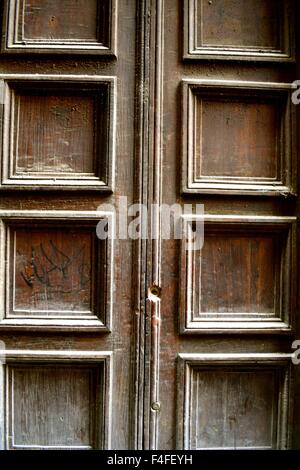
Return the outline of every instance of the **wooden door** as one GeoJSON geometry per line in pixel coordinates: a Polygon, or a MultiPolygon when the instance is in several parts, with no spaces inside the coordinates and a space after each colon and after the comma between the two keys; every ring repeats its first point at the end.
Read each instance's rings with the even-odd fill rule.
{"type": "Polygon", "coordinates": [[[86,0],[6,0],[2,2],[2,36],[0,69],[1,91],[0,265],[1,293],[0,348],[7,351],[1,356],[0,435],[2,449],[201,448],[299,448],[299,372],[292,362],[292,343],[299,333],[297,290],[296,225],[299,203],[297,195],[297,107],[291,103],[292,84],[300,75],[295,28],[300,8],[294,0],[86,0]],[[148,207],[148,219],[142,218],[142,234],[147,224],[148,236],[131,239],[125,236],[100,239],[96,232],[99,220],[103,227],[115,209],[125,215],[127,206],[139,202],[148,207]],[[186,210],[178,219],[184,238],[164,240],[161,204],[172,206],[176,203],[186,210]],[[189,236],[204,218],[204,243],[202,250],[185,250],[189,236]],[[204,217],[197,210],[196,204],[204,204],[204,217]]]}
{"type": "Polygon", "coordinates": [[[111,217],[107,205],[116,206],[120,196],[126,196],[130,205],[136,196],[135,173],[135,96],[137,7],[135,1],[95,0],[82,1],[8,0],[1,3],[3,20],[0,74],[1,86],[1,312],[0,335],[6,354],[1,381],[1,446],[6,449],[70,449],[135,448],[135,340],[137,316],[133,304],[132,288],[136,283],[137,270],[133,264],[133,245],[131,240],[101,240],[96,235],[97,223],[111,217]]]}
{"type": "MultiPolygon", "coordinates": [[[[157,203],[191,205],[181,220],[186,235],[183,240],[152,241],[150,284],[151,349],[148,369],[150,410],[146,423],[146,442],[151,448],[212,449],[282,449],[299,446],[299,370],[291,362],[292,343],[299,333],[296,269],[296,220],[298,208],[296,163],[297,155],[297,109],[291,102],[292,84],[299,73],[295,53],[295,25],[299,14],[298,1],[238,0],[167,0],[154,2],[152,13],[155,18],[156,50],[153,94],[156,108],[153,132],[155,144],[153,161],[152,200],[157,203]],[[191,237],[196,222],[203,219],[196,211],[196,204],[204,205],[204,244],[201,250],[185,250],[186,240],[191,237]]],[[[156,212],[156,224],[162,226],[165,220],[156,212]]]]}

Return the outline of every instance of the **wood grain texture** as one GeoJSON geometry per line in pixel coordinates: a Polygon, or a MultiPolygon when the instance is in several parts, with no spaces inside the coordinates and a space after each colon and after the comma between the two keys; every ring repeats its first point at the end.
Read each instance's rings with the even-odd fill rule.
{"type": "Polygon", "coordinates": [[[99,437],[97,435],[97,428],[101,419],[101,403],[103,392],[101,384],[101,376],[103,372],[99,368],[76,366],[33,366],[13,366],[10,370],[10,390],[11,398],[10,423],[13,440],[12,448],[56,447],[75,448],[99,448],[99,437]]]}
{"type": "Polygon", "coordinates": [[[5,409],[5,420],[7,427],[6,437],[1,438],[1,448],[14,449],[93,449],[110,448],[111,430],[111,419],[112,353],[108,351],[84,350],[28,350],[24,349],[6,350],[6,365],[0,367],[1,387],[6,389],[7,405],[5,409]]]}
{"type": "MultiPolygon", "coordinates": [[[[138,200],[135,186],[137,165],[136,144],[142,137],[134,133],[139,121],[135,116],[137,91],[136,84],[140,72],[136,67],[141,61],[139,51],[136,47],[136,23],[137,11],[144,3],[130,0],[118,2],[118,60],[106,50],[102,50],[98,44],[89,48],[87,44],[75,46],[77,56],[68,57],[68,53],[74,53],[74,48],[64,48],[48,49],[47,56],[43,47],[21,49],[25,52],[17,56],[9,53],[3,54],[0,66],[1,79],[13,80],[7,85],[22,91],[34,88],[39,96],[45,88],[51,89],[53,96],[58,96],[62,92],[71,96],[79,94],[98,95],[102,85],[109,88],[109,107],[115,119],[115,132],[110,136],[117,160],[114,190],[99,191],[99,180],[90,182],[81,175],[70,184],[65,181],[56,181],[56,191],[49,191],[54,178],[45,189],[43,180],[31,180],[28,190],[23,177],[21,184],[10,181],[2,192],[0,209],[19,212],[16,218],[20,221],[24,216],[19,211],[34,211],[23,218],[24,225],[32,227],[32,218],[39,218],[33,222],[38,224],[43,220],[52,223],[60,230],[69,222],[73,229],[80,230],[84,221],[92,220],[94,233],[99,217],[96,210],[100,205],[111,204],[117,207],[120,195],[127,196],[129,205],[138,200]],[[60,211],[64,212],[62,218],[58,215],[60,211]],[[115,101],[118,90],[118,102],[115,101]]],[[[44,358],[48,350],[64,355],[64,360],[73,350],[79,357],[81,352],[88,351],[95,355],[102,351],[113,351],[113,370],[111,388],[105,403],[104,419],[107,423],[100,434],[104,437],[100,448],[131,449],[136,443],[134,421],[136,399],[134,374],[135,360],[139,352],[136,346],[136,339],[139,332],[134,328],[137,316],[132,300],[137,291],[133,278],[140,268],[132,256],[133,240],[114,240],[113,276],[107,272],[106,278],[111,278],[111,284],[103,289],[98,288],[102,283],[94,283],[99,295],[109,296],[113,292],[115,309],[110,327],[82,318],[75,321],[65,317],[52,319],[10,319],[10,324],[0,326],[0,337],[5,341],[7,349],[21,350],[19,358],[28,355],[27,349],[44,358]]],[[[2,255],[5,235],[1,233],[0,251],[2,255]]],[[[57,364],[55,359],[48,357],[45,362],[57,364]]],[[[9,107],[10,91],[4,96],[9,107]]],[[[5,115],[5,122],[9,123],[9,114],[5,115]]],[[[3,436],[10,434],[7,427],[3,436]]],[[[106,265],[112,267],[112,260],[106,265]]],[[[4,142],[10,134],[9,129],[4,142]]],[[[3,315],[3,303],[0,309],[3,315]]],[[[7,219],[3,225],[9,224],[7,219]]],[[[105,127],[108,120],[104,119],[105,127]]],[[[35,356],[34,361],[40,360],[35,356]]],[[[33,362],[31,357],[28,362],[33,362]]]]}
{"type": "Polygon", "coordinates": [[[184,0],[184,58],[191,59],[203,59],[208,58],[216,60],[223,59],[227,60],[286,61],[294,61],[293,12],[293,3],[286,0],[252,0],[245,2],[241,5],[238,0],[184,0]]]}
{"type": "Polygon", "coordinates": [[[178,445],[186,449],[286,449],[289,444],[290,433],[288,423],[291,416],[292,392],[290,358],[289,354],[211,354],[180,354],[178,360],[178,420],[183,419],[178,426],[178,445]]]}
{"type": "Polygon", "coordinates": [[[296,164],[295,151],[295,111],[291,105],[291,85],[287,83],[275,83],[242,81],[183,79],[182,84],[183,101],[182,132],[182,191],[188,193],[197,193],[263,195],[295,194],[295,175],[293,170],[296,164]]]}
{"type": "Polygon", "coordinates": [[[260,370],[234,372],[223,370],[208,371],[194,369],[191,381],[192,408],[191,419],[191,445],[192,449],[217,448],[227,449],[244,448],[257,448],[272,449],[276,437],[277,408],[278,394],[278,379],[274,371],[258,371],[260,370]]]}
{"type": "Polygon", "coordinates": [[[75,314],[92,314],[94,306],[92,287],[96,281],[92,267],[97,263],[95,259],[95,234],[90,230],[62,229],[31,229],[19,228],[13,233],[14,245],[14,270],[13,282],[15,295],[13,300],[15,315],[20,310],[29,310],[31,314],[44,312],[45,316],[50,313],[56,314],[65,312],[70,315],[73,310],[75,314]]]}
{"type": "Polygon", "coordinates": [[[63,3],[58,0],[22,0],[21,5],[23,12],[22,16],[23,36],[24,40],[39,40],[45,39],[53,41],[59,40],[70,41],[82,40],[87,41],[95,41],[98,39],[97,22],[97,4],[101,5],[104,1],[90,0],[87,2],[83,0],[64,0],[63,3]]]}
{"type": "MultiPolygon", "coordinates": [[[[242,103],[246,95],[259,105],[266,96],[282,94],[286,97],[286,105],[290,102],[290,84],[294,79],[293,67],[284,66],[283,61],[290,60],[288,49],[274,55],[268,51],[234,51],[223,44],[214,48],[191,49],[196,54],[185,54],[188,49],[182,35],[192,14],[192,9],[186,9],[187,2],[164,0],[164,31],[163,144],[162,202],[168,204],[190,204],[189,214],[196,214],[196,204],[204,204],[205,215],[214,223],[224,217],[224,225],[230,225],[229,232],[235,236],[243,226],[241,219],[247,219],[244,234],[254,239],[262,235],[261,225],[262,218],[295,217],[299,215],[299,202],[294,190],[294,197],[287,196],[286,187],[268,191],[266,183],[254,185],[247,191],[240,181],[237,188],[240,192],[234,190],[234,181],[217,183],[217,177],[211,178],[209,192],[203,187],[187,192],[181,183],[182,156],[179,149],[187,142],[182,139],[190,121],[190,145],[185,147],[185,152],[191,156],[195,129],[194,112],[196,99],[184,113],[185,98],[182,83],[192,83],[202,90],[200,97],[218,99],[225,104],[224,115],[226,115],[226,102],[231,103],[237,95],[242,103]],[[276,191],[277,197],[268,197],[276,191]],[[250,228],[255,221],[255,230],[250,228]]],[[[161,254],[161,308],[160,381],[160,418],[159,449],[190,448],[196,444],[188,439],[191,423],[198,421],[197,412],[192,411],[186,383],[190,383],[187,375],[176,374],[180,361],[177,355],[192,357],[203,356],[202,360],[193,364],[197,370],[214,371],[219,367],[220,374],[232,373],[237,370],[253,369],[253,382],[263,376],[261,370],[272,369],[273,365],[260,362],[255,353],[280,355],[291,352],[292,336],[286,322],[279,327],[280,320],[262,321],[263,328],[243,327],[243,321],[230,321],[230,335],[225,328],[219,328],[221,322],[210,322],[211,333],[207,334],[207,324],[198,332],[193,330],[188,334],[181,334],[181,320],[184,316],[180,303],[181,279],[187,275],[180,262],[181,241],[175,240],[163,240],[161,254]],[[245,366],[245,355],[252,355],[252,364],[245,366]],[[181,437],[176,445],[175,434],[176,428],[181,437]],[[227,360],[230,355],[235,355],[234,363],[227,360]]],[[[278,408],[277,437],[276,448],[299,447],[299,377],[296,381],[296,391],[283,371],[283,378],[280,382],[280,404],[278,408]],[[297,400],[294,418],[289,398],[297,400]],[[291,439],[293,421],[296,426],[293,445],[291,439]]],[[[214,301],[217,291],[221,303],[230,297],[228,290],[228,282],[235,277],[232,289],[232,298],[238,299],[241,279],[236,272],[240,263],[246,264],[244,257],[240,257],[229,273],[226,269],[229,256],[225,255],[223,246],[218,255],[207,250],[207,266],[213,266],[212,256],[223,257],[223,265],[216,267],[216,276],[220,275],[216,289],[210,289],[211,296],[206,298],[206,304],[214,301]]],[[[299,335],[297,284],[295,274],[299,264],[295,257],[298,237],[295,230],[292,239],[294,263],[287,262],[283,271],[283,278],[290,274],[290,281],[294,288],[290,298],[293,304],[290,311],[294,320],[295,334],[299,335]]],[[[204,412],[210,408],[212,417],[219,404],[216,398],[216,407],[211,409],[210,404],[213,397],[220,397],[220,386],[205,397],[199,392],[199,408],[204,412]]],[[[237,418],[244,405],[239,402],[239,393],[235,387],[227,407],[238,405],[233,411],[237,418]]],[[[226,145],[219,136],[213,119],[211,119],[211,142],[220,148],[226,145]]],[[[269,410],[273,397],[272,390],[264,391],[264,385],[257,386],[267,401],[264,410],[269,410]]],[[[240,134],[238,148],[242,154],[250,134],[240,134]]],[[[280,163],[291,171],[292,185],[299,180],[296,167],[280,163]]],[[[288,130],[280,135],[280,144],[288,142],[293,131],[290,125],[288,130]]],[[[260,421],[260,416],[249,430],[252,440],[260,421]]],[[[297,10],[295,21],[299,20],[300,7],[297,2],[284,2],[285,6],[292,3],[297,10]]],[[[263,256],[269,265],[266,269],[266,274],[276,260],[263,256]]],[[[208,418],[203,427],[203,433],[212,423],[208,418]]],[[[188,30],[190,39],[195,40],[195,31],[188,30]]],[[[232,252],[233,257],[238,256],[238,249],[236,245],[232,252]]],[[[240,445],[247,445],[247,436],[241,433],[244,437],[240,445]]],[[[204,250],[206,237],[211,232],[204,229],[204,250]]],[[[219,162],[223,170],[227,163],[225,159],[219,162]]],[[[241,16],[245,1],[239,3],[241,16]]],[[[269,419],[263,410],[261,415],[270,423],[269,419]]],[[[273,237],[273,228],[265,235],[273,237]]],[[[235,445],[225,440],[221,445],[235,445]]],[[[293,140],[292,148],[297,149],[297,143],[293,140]]],[[[294,375],[298,376],[299,372],[295,366],[294,375]]],[[[288,310],[284,302],[283,313],[288,310]]],[[[288,369],[290,358],[286,359],[288,369]]],[[[290,21],[288,31],[293,26],[290,21]]],[[[207,132],[202,137],[208,139],[207,132]]],[[[289,114],[286,108],[283,115],[289,114]]],[[[298,113],[297,107],[291,106],[298,113]]],[[[199,441],[202,435],[198,432],[199,441]]],[[[195,171],[191,164],[191,172],[195,171]]]]}
{"type": "Polygon", "coordinates": [[[188,250],[200,220],[200,216],[183,215],[183,229],[187,238],[181,242],[180,321],[182,333],[234,332],[238,333],[251,331],[271,333],[276,330],[287,331],[293,327],[293,317],[295,285],[292,281],[295,263],[294,241],[295,237],[295,219],[291,218],[231,216],[217,216],[206,214],[204,218],[204,245],[200,248],[188,250]]]}
{"type": "Polygon", "coordinates": [[[283,9],[283,4],[282,0],[252,0],[243,2],[243,8],[238,0],[214,0],[210,2],[203,0],[197,0],[197,46],[203,46],[240,47],[263,49],[280,50],[281,25],[283,9]]]}
{"type": "Polygon", "coordinates": [[[116,55],[116,28],[117,0],[90,0],[86,2],[82,0],[66,0],[62,3],[57,0],[4,0],[4,17],[5,33],[2,44],[2,52],[11,53],[29,52],[34,53],[58,53],[65,52],[72,53],[112,55],[116,55]]]}
{"type": "Polygon", "coordinates": [[[5,286],[3,285],[0,328],[44,330],[65,330],[110,331],[112,316],[113,292],[113,270],[114,244],[113,240],[99,240],[96,235],[96,226],[99,221],[113,223],[110,213],[93,212],[54,211],[42,212],[26,211],[5,213],[0,211],[2,217],[1,228],[1,238],[3,242],[1,249],[0,263],[5,286]],[[6,264],[4,258],[8,260],[6,264]]]}
{"type": "Polygon", "coordinates": [[[232,97],[228,100],[209,99],[199,97],[197,100],[195,117],[196,121],[196,149],[195,162],[197,170],[195,177],[199,180],[202,176],[210,177],[255,178],[272,179],[276,181],[280,172],[280,157],[277,153],[281,150],[279,144],[281,109],[275,101],[265,102],[256,102],[251,100],[236,100],[232,97]]]}
{"type": "MultiPolygon", "coordinates": [[[[83,88],[100,74],[118,78],[118,99],[115,141],[117,160],[114,194],[78,190],[87,183],[80,178],[73,184],[73,192],[22,191],[27,185],[6,184],[1,196],[0,208],[9,212],[33,210],[37,217],[55,219],[53,212],[63,209],[80,212],[83,219],[103,202],[117,205],[119,196],[128,195],[128,204],[141,200],[150,204],[152,199],[170,204],[175,202],[195,204],[201,200],[196,190],[188,195],[180,193],[181,104],[180,83],[184,77],[199,80],[218,80],[251,83],[249,94],[253,94],[253,84],[288,84],[295,79],[295,68],[281,66],[281,61],[290,61],[290,36],[285,40],[283,51],[273,54],[268,51],[234,53],[227,48],[224,54],[214,51],[212,62],[196,61],[204,56],[203,51],[193,60],[182,60],[183,4],[180,0],[119,1],[118,36],[118,60],[106,56],[110,51],[97,45],[44,45],[9,44],[0,64],[1,76],[13,75],[12,80],[34,81],[33,87],[46,76],[56,82],[55,91],[69,78],[83,88]],[[231,60],[237,56],[244,60],[232,66],[231,60]],[[257,65],[254,61],[267,59],[271,63],[257,65]],[[230,59],[226,64],[218,59],[218,55],[230,59]],[[66,56],[67,52],[81,54],[71,58],[66,56]],[[16,59],[12,51],[24,53],[16,59]],[[137,28],[137,15],[141,20],[137,28]],[[86,54],[96,54],[92,59],[86,54]],[[95,56],[102,51],[103,57],[95,56]]],[[[24,324],[11,331],[0,329],[2,339],[13,352],[16,362],[45,362],[52,365],[67,359],[73,349],[71,369],[75,356],[83,361],[88,357],[87,352],[113,351],[114,372],[109,398],[112,412],[109,426],[101,434],[106,439],[102,447],[108,448],[111,433],[111,448],[128,449],[138,446],[176,449],[176,429],[192,420],[177,417],[177,410],[184,411],[184,399],[177,406],[177,398],[186,392],[184,377],[177,377],[177,354],[205,355],[203,361],[196,364],[197,370],[213,365],[208,355],[213,352],[223,374],[235,368],[259,371],[265,368],[271,370],[274,364],[261,362],[255,353],[280,356],[291,351],[291,335],[279,328],[271,334],[263,327],[261,336],[252,331],[239,330],[236,335],[224,335],[215,328],[214,335],[179,335],[180,242],[172,240],[149,242],[145,240],[135,242],[137,256],[132,257],[133,244],[129,239],[115,245],[114,274],[115,307],[112,331],[108,334],[92,334],[85,328],[66,329],[66,319],[51,332],[43,326],[37,333],[24,324]],[[158,308],[152,310],[145,300],[145,293],[153,280],[158,280],[161,288],[161,316],[158,308]],[[151,409],[152,397],[159,398],[160,412],[151,409]],[[222,362],[223,355],[236,355],[234,362],[222,362]],[[245,354],[251,356],[249,369],[245,365],[245,354]]],[[[289,194],[287,187],[276,189],[278,198],[248,197],[245,191],[234,198],[232,189],[214,186],[214,197],[202,193],[201,198],[209,214],[255,217],[287,217],[299,214],[298,199],[281,196],[289,194]]],[[[287,374],[283,372],[282,376],[276,447],[287,449],[292,425],[290,402],[293,390],[287,374]]],[[[295,422],[299,429],[299,399],[295,414],[295,422]]],[[[1,262],[5,265],[4,247],[0,242],[1,262]]],[[[295,177],[297,168],[282,165],[295,177]]],[[[41,189],[40,182],[34,181],[30,189],[41,189]]],[[[295,449],[299,447],[299,431],[294,440],[295,449]]],[[[290,34],[290,28],[283,26],[284,35],[290,34]]],[[[242,86],[236,83],[230,86],[238,90],[242,86]]],[[[9,140],[5,133],[4,150],[9,140]]],[[[9,437],[9,428],[2,428],[9,437]]],[[[8,37],[5,24],[3,36],[8,37]]],[[[5,114],[4,126],[10,116],[5,114]]],[[[106,407],[103,419],[109,414],[106,407]]],[[[291,271],[291,284],[295,276],[291,271]]],[[[299,395],[299,381],[296,400],[299,395]]],[[[182,447],[183,439],[177,446],[182,447]]]]}
{"type": "Polygon", "coordinates": [[[16,175],[35,173],[42,175],[57,175],[67,173],[82,173],[95,175],[97,152],[95,138],[97,130],[96,124],[97,112],[96,100],[93,96],[67,95],[29,95],[24,94],[16,97],[16,113],[15,118],[16,126],[15,133],[16,145],[14,158],[16,175]]]}
{"type": "Polygon", "coordinates": [[[1,76],[4,95],[4,107],[3,111],[4,125],[2,129],[3,147],[2,176],[2,187],[29,189],[72,189],[87,188],[110,192],[113,191],[115,178],[115,141],[116,119],[116,76],[103,76],[38,74],[22,75],[1,76]]]}
{"type": "Polygon", "coordinates": [[[209,312],[215,312],[221,315],[231,313],[246,313],[255,312],[258,316],[261,312],[266,315],[275,313],[276,291],[275,286],[278,288],[280,263],[277,257],[281,249],[276,236],[253,234],[252,237],[246,234],[206,233],[205,243],[199,260],[195,268],[199,273],[199,283],[195,283],[194,295],[199,302],[199,306],[195,313],[196,317],[209,312]]]}

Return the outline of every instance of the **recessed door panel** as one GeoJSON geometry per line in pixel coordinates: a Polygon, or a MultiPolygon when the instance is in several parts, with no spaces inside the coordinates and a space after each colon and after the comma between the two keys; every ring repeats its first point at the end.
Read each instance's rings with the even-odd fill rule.
{"type": "Polygon", "coordinates": [[[57,0],[6,0],[5,5],[5,35],[3,42],[2,51],[10,53],[29,53],[71,53],[113,55],[116,53],[115,46],[115,28],[117,0],[90,0],[86,2],[82,0],[66,0],[62,3],[57,0]]]}
{"type": "Polygon", "coordinates": [[[185,26],[185,52],[184,57],[190,59],[203,59],[208,58],[216,60],[223,59],[232,60],[236,59],[243,60],[272,61],[290,61],[294,59],[293,50],[294,43],[293,30],[292,2],[281,0],[249,0],[241,5],[239,1],[233,0],[185,0],[184,4],[185,26]]]}

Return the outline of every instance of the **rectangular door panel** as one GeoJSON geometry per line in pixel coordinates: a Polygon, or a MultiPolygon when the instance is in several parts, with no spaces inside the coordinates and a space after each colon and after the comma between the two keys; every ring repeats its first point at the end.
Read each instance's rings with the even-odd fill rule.
{"type": "Polygon", "coordinates": [[[288,84],[222,81],[183,80],[183,116],[182,125],[183,147],[183,192],[248,194],[277,195],[295,192],[294,113],[291,98],[292,85],[288,84]]]}
{"type": "Polygon", "coordinates": [[[2,259],[3,278],[5,282],[3,291],[2,316],[0,327],[43,329],[69,328],[73,329],[94,329],[100,331],[110,331],[112,314],[113,240],[99,240],[96,235],[96,224],[101,220],[108,224],[109,215],[91,213],[84,218],[80,213],[57,212],[37,214],[35,218],[31,212],[11,213],[9,218],[4,212],[2,222],[2,237],[3,243],[2,252],[8,261],[7,263],[2,259]]]}
{"type": "Polygon", "coordinates": [[[281,0],[249,0],[241,5],[239,1],[233,0],[184,0],[185,28],[185,58],[202,59],[208,58],[213,59],[273,61],[290,61],[294,59],[293,21],[292,10],[292,2],[281,0]]]}
{"type": "Polygon", "coordinates": [[[2,52],[35,53],[72,53],[112,55],[116,53],[115,46],[115,29],[117,0],[90,0],[86,2],[82,0],[66,0],[62,3],[57,0],[6,0],[4,21],[5,33],[2,48],[2,52]]]}
{"type": "Polygon", "coordinates": [[[80,189],[97,189],[110,192],[113,188],[114,173],[115,111],[115,77],[94,77],[90,80],[82,77],[29,76],[25,77],[19,76],[12,80],[4,80],[5,95],[3,136],[2,165],[2,187],[29,189],[80,189]]]}
{"type": "Polygon", "coordinates": [[[42,351],[36,353],[28,351],[23,353],[19,351],[12,356],[7,355],[7,363],[4,367],[4,383],[7,393],[7,404],[5,417],[8,428],[8,440],[6,445],[8,449],[99,449],[109,444],[109,435],[110,417],[109,398],[111,382],[110,357],[108,353],[97,354],[87,353],[77,354],[71,351],[66,355],[47,352],[44,356],[42,351]]]}
{"type": "MultiPolygon", "coordinates": [[[[185,391],[183,396],[181,390],[179,394],[180,400],[184,399],[183,407],[185,415],[178,418],[184,422],[183,437],[179,433],[179,438],[183,438],[185,449],[284,449],[288,446],[289,435],[288,430],[288,422],[292,396],[290,386],[291,374],[288,355],[286,358],[274,355],[259,355],[229,356],[221,355],[180,355],[179,360],[182,374],[184,374],[185,391]]],[[[182,403],[178,402],[181,410],[182,403]]]]}
{"type": "Polygon", "coordinates": [[[284,332],[292,330],[295,292],[295,256],[296,218],[280,217],[215,216],[206,214],[204,218],[204,242],[202,248],[195,246],[190,250],[200,216],[185,215],[183,219],[185,237],[181,242],[181,333],[213,333],[217,331],[236,333],[260,331],[264,333],[284,332]]]}

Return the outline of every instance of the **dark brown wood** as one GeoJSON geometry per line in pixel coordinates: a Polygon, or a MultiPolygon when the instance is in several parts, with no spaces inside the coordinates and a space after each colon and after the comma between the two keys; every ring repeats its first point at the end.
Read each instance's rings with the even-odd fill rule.
{"type": "Polygon", "coordinates": [[[94,0],[87,2],[80,0],[76,2],[72,0],[65,0],[63,5],[58,1],[48,0],[44,1],[38,0],[25,1],[23,8],[23,16],[24,40],[30,40],[47,39],[52,41],[61,40],[67,41],[79,39],[87,41],[94,41],[98,39],[97,34],[97,3],[105,3],[94,0]]]}
{"type": "Polygon", "coordinates": [[[61,189],[65,187],[76,190],[89,188],[112,192],[114,186],[116,114],[116,76],[59,75],[49,74],[30,75],[3,76],[4,99],[2,139],[2,187],[36,190],[42,188],[61,189]]]}
{"type": "MultiPolygon", "coordinates": [[[[160,325],[159,448],[278,448],[299,447],[299,431],[292,437],[293,422],[299,418],[299,399],[293,416],[293,403],[299,392],[299,378],[295,390],[291,377],[300,373],[291,363],[292,343],[299,332],[297,297],[295,286],[296,237],[295,222],[297,215],[296,198],[283,196],[295,192],[297,176],[291,149],[296,147],[291,117],[287,126],[286,115],[292,116],[296,110],[290,99],[291,83],[296,75],[293,65],[283,65],[281,61],[292,59],[286,42],[278,46],[278,38],[270,31],[279,25],[268,21],[275,16],[279,18],[279,2],[250,2],[218,1],[164,1],[164,11],[158,19],[163,29],[163,89],[162,98],[163,118],[162,129],[164,146],[161,197],[163,204],[191,204],[184,220],[196,220],[196,204],[204,204],[204,245],[201,251],[186,254],[185,241],[163,240],[160,261],[161,266],[160,325]],[[194,33],[199,24],[200,3],[206,15],[200,21],[204,30],[203,45],[194,33]],[[276,229],[276,220],[280,221],[281,229],[276,229]]],[[[280,22],[290,45],[294,42],[292,22],[285,23],[285,15],[280,15],[280,22]]],[[[281,2],[284,9],[295,8],[295,2],[281,2]]]]}
{"type": "Polygon", "coordinates": [[[205,45],[226,47],[230,46],[251,47],[259,49],[267,49],[276,50],[280,49],[280,21],[282,20],[283,2],[280,0],[271,1],[267,0],[251,0],[245,3],[242,8],[239,2],[235,0],[226,0],[220,1],[216,0],[209,2],[201,0],[197,2],[197,15],[198,37],[202,39],[202,44],[205,45]]]}
{"type": "Polygon", "coordinates": [[[27,449],[95,449],[109,446],[111,421],[110,423],[112,373],[111,354],[87,351],[51,351],[25,350],[7,351],[6,358],[7,421],[8,430],[7,448],[12,450],[27,449]]]}
{"type": "Polygon", "coordinates": [[[276,354],[179,354],[179,376],[182,382],[178,387],[178,402],[181,406],[178,410],[178,446],[187,449],[244,449],[272,449],[276,448],[285,449],[289,438],[290,430],[286,423],[291,417],[291,369],[289,355],[276,354]]]}
{"type": "Polygon", "coordinates": [[[101,418],[100,412],[102,399],[101,380],[102,371],[96,368],[75,366],[43,366],[31,365],[27,366],[13,365],[9,371],[10,389],[12,396],[10,415],[13,420],[10,424],[15,439],[11,444],[11,448],[32,448],[36,446],[47,447],[64,447],[97,448],[99,444],[99,439],[95,434],[98,425],[101,424],[94,421],[101,418]],[[24,390],[28,391],[25,395],[24,390]]]}
{"type": "Polygon", "coordinates": [[[278,158],[276,154],[278,147],[278,128],[276,107],[271,103],[242,102],[231,99],[230,102],[209,100],[204,100],[197,105],[196,120],[196,126],[201,130],[201,120],[203,124],[202,133],[203,139],[202,147],[197,139],[197,155],[199,159],[203,159],[196,177],[206,176],[261,177],[276,179],[278,171],[276,165],[278,158]],[[211,127],[212,121],[218,130],[217,138],[211,127]],[[240,145],[241,139],[245,144],[240,145]]]}
{"type": "Polygon", "coordinates": [[[117,0],[90,0],[86,2],[82,0],[67,0],[63,3],[58,0],[4,0],[4,30],[2,46],[2,52],[13,53],[60,53],[65,52],[69,53],[116,55],[116,42],[117,0]]]}
{"type": "MultiPolygon", "coordinates": [[[[201,333],[228,332],[240,334],[246,332],[274,333],[276,331],[290,331],[293,327],[293,319],[295,288],[295,261],[294,250],[296,217],[262,217],[209,215],[204,217],[204,245],[188,251],[185,238],[181,243],[180,286],[180,316],[181,332],[190,334],[201,333]]],[[[183,216],[184,231],[190,244],[200,216],[183,216]]]]}
{"type": "Polygon", "coordinates": [[[0,66],[2,119],[0,229],[0,339],[6,346],[6,360],[1,377],[0,422],[4,431],[1,448],[130,449],[259,448],[274,449],[299,448],[299,372],[291,363],[293,340],[299,336],[297,285],[296,219],[299,213],[297,191],[297,112],[290,99],[295,72],[294,30],[291,19],[300,17],[294,1],[250,1],[244,8],[235,0],[185,0],[101,1],[82,4],[80,19],[72,1],[67,2],[69,22],[64,20],[62,1],[26,2],[23,16],[23,0],[6,1],[4,6],[2,51],[0,66]],[[122,195],[130,203],[156,204],[147,221],[154,237],[147,240],[97,240],[96,222],[110,218],[109,205],[117,207],[122,195]],[[182,219],[190,228],[196,220],[195,204],[205,204],[204,249],[190,253],[185,250],[186,240],[162,240],[160,204],[191,204],[182,219]]]}
{"type": "Polygon", "coordinates": [[[277,402],[278,388],[276,371],[254,370],[250,372],[246,371],[221,371],[217,370],[207,371],[195,370],[191,385],[193,399],[192,410],[192,441],[191,446],[197,448],[205,448],[216,447],[223,448],[255,447],[271,449],[276,431],[273,421],[277,420],[277,402]],[[260,422],[259,427],[254,423],[260,422]],[[198,432],[199,427],[204,431],[198,432]]]}
{"type": "Polygon", "coordinates": [[[234,80],[230,80],[184,79],[182,83],[183,103],[182,136],[182,162],[183,166],[182,179],[182,191],[196,193],[251,194],[272,195],[293,194],[295,190],[295,129],[294,108],[291,101],[292,84],[286,83],[275,83],[234,80]]]}
{"type": "Polygon", "coordinates": [[[14,241],[13,250],[10,255],[14,265],[13,269],[14,275],[11,285],[15,285],[15,295],[13,301],[15,313],[29,307],[31,315],[37,312],[45,312],[44,315],[48,315],[52,310],[55,315],[59,311],[70,313],[74,310],[78,315],[92,313],[93,305],[92,290],[95,280],[93,273],[93,266],[97,264],[93,258],[93,237],[91,231],[82,230],[43,229],[31,229],[27,226],[16,230],[11,236],[14,241]]]}
{"type": "Polygon", "coordinates": [[[18,143],[15,150],[16,168],[16,174],[29,173],[47,174],[72,173],[81,173],[94,174],[94,137],[96,129],[94,129],[95,111],[95,104],[92,97],[80,96],[47,96],[43,95],[39,96],[22,95],[16,98],[16,113],[15,118],[19,125],[16,138],[18,143]]]}
{"type": "Polygon", "coordinates": [[[232,60],[237,59],[241,60],[272,61],[294,61],[294,37],[291,28],[293,24],[293,1],[283,0],[276,0],[272,2],[268,0],[250,0],[241,7],[239,0],[184,0],[184,9],[185,27],[184,36],[185,40],[184,51],[184,57],[190,59],[209,58],[215,60],[232,60]]]}
{"type": "Polygon", "coordinates": [[[100,241],[96,237],[96,224],[108,214],[104,204],[117,205],[120,196],[127,196],[130,205],[136,195],[135,154],[137,142],[135,138],[136,68],[137,61],[136,32],[137,2],[133,1],[119,2],[117,19],[116,1],[104,2],[111,6],[107,15],[94,17],[95,2],[68,2],[68,12],[60,2],[27,2],[26,16],[31,15],[31,21],[27,21],[26,34],[32,38],[27,44],[5,42],[20,25],[13,8],[18,2],[6,2],[3,33],[5,37],[0,69],[5,138],[1,161],[2,174],[0,267],[2,275],[0,338],[8,352],[1,387],[5,392],[6,407],[1,400],[2,448],[94,448],[126,449],[135,447],[136,438],[134,420],[137,400],[134,377],[134,367],[137,356],[135,323],[136,315],[132,302],[137,265],[133,266],[133,240],[100,241]],[[119,58],[115,57],[115,22],[118,18],[119,58]],[[57,29],[46,21],[53,16],[58,17],[57,29]],[[100,34],[110,32],[101,42],[100,34]],[[67,45],[61,42],[62,35],[66,37],[67,45]],[[26,53],[14,57],[14,51],[26,53]],[[57,191],[48,191],[54,183],[57,191]],[[45,37],[37,44],[39,34],[45,37]],[[77,52],[71,59],[66,54],[77,52]]]}

